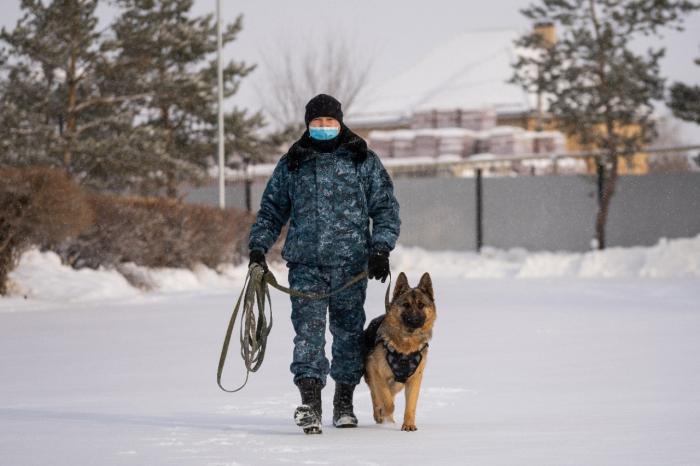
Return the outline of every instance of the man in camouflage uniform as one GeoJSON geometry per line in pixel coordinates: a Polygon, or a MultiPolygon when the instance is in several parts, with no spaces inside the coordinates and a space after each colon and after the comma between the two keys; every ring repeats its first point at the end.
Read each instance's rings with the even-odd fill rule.
{"type": "MultiPolygon", "coordinates": [[[[394,196],[392,181],[375,153],[368,149],[366,142],[343,124],[341,104],[331,96],[320,94],[307,103],[305,118],[307,129],[302,136],[279,161],[265,189],[255,223],[251,229],[249,243],[251,263],[258,263],[266,268],[264,255],[278,237],[283,226],[290,221],[282,256],[288,262],[290,287],[303,292],[324,293],[339,288],[357,274],[367,269],[369,278],[385,280],[389,272],[389,253],[395,246],[400,227],[399,206],[394,196]]],[[[367,283],[366,278],[328,299],[314,300],[292,297],[292,321],[296,332],[291,370],[302,397],[302,404],[295,413],[295,419],[306,433],[321,433],[321,390],[329,373],[336,383],[333,420],[336,427],[355,427],[357,423],[352,404],[353,391],[363,374],[362,333],[365,321],[364,305],[367,283]],[[333,337],[331,366],[324,352],[327,308],[333,337]]]]}

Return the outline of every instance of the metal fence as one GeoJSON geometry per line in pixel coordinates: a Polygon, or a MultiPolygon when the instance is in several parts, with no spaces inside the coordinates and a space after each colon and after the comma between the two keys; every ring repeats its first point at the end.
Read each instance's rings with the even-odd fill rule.
{"type": "MultiPolygon", "coordinates": [[[[531,250],[557,250],[584,251],[591,248],[597,204],[597,185],[595,176],[549,176],[504,178],[500,177],[482,178],[482,210],[479,216],[476,178],[437,179],[433,178],[397,179],[395,183],[397,197],[401,205],[402,230],[400,243],[434,249],[475,250],[479,243],[479,230],[482,245],[500,248],[522,247],[531,250]]],[[[611,204],[607,228],[609,246],[653,245],[662,237],[673,238],[700,235],[700,173],[658,173],[642,176],[624,176],[619,179],[616,193],[611,204]]]]}
{"type": "MultiPolygon", "coordinates": [[[[388,167],[394,180],[395,192],[401,207],[402,230],[400,244],[435,250],[475,250],[482,246],[505,248],[521,247],[531,250],[555,250],[584,251],[591,248],[597,204],[598,187],[596,174],[563,175],[554,170],[544,170],[549,175],[535,176],[495,176],[503,173],[504,161],[468,161],[424,167],[388,167]],[[463,174],[470,169],[473,176],[455,177],[455,173],[463,174]]],[[[693,162],[687,151],[700,150],[700,145],[674,149],[648,150],[648,154],[664,154],[666,169],[640,176],[620,176],[611,205],[607,228],[608,246],[654,245],[660,238],[690,237],[700,234],[700,172],[691,171],[693,162]],[[689,165],[680,165],[679,158],[687,160],[689,165]]],[[[216,205],[217,195],[215,186],[191,190],[187,200],[216,205]]],[[[228,186],[227,205],[245,207],[245,187],[242,182],[228,186]]],[[[252,210],[257,210],[266,179],[257,179],[251,185],[252,210]]],[[[512,157],[511,162],[543,160],[542,156],[512,157]]],[[[592,157],[596,154],[574,154],[578,158],[592,157]]]]}

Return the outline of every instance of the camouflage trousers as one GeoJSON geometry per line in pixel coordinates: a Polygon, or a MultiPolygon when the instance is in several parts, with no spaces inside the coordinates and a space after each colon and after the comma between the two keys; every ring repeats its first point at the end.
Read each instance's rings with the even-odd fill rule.
{"type": "MultiPolygon", "coordinates": [[[[325,386],[328,373],[337,382],[352,384],[359,384],[363,373],[363,355],[362,334],[365,321],[364,303],[366,297],[367,277],[328,299],[312,300],[291,296],[292,308],[292,321],[296,334],[294,341],[293,361],[290,367],[295,383],[301,378],[310,377],[320,379],[325,386]],[[332,365],[325,354],[326,317],[328,313],[329,325],[332,336],[332,365]]],[[[299,263],[288,263],[289,271],[289,283],[292,288],[305,292],[326,293],[341,287],[357,274],[366,269],[366,263],[362,262],[357,264],[344,266],[311,266],[299,263]]]]}

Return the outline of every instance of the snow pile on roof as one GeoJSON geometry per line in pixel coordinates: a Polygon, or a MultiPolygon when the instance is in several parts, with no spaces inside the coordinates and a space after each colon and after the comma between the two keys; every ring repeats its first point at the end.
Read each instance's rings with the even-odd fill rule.
{"type": "Polygon", "coordinates": [[[349,124],[374,123],[406,118],[418,111],[425,110],[465,108],[469,109],[493,105],[498,112],[516,112],[532,108],[532,103],[526,93],[519,86],[505,82],[513,75],[511,65],[516,56],[514,41],[520,34],[514,30],[483,30],[463,33],[435,49],[409,69],[390,80],[367,88],[358,98],[347,118],[349,124]]]}
{"type": "MultiPolygon", "coordinates": [[[[398,247],[392,254],[392,266],[395,276],[400,271],[415,274],[429,272],[436,277],[471,278],[547,278],[555,277],[590,278],[624,277],[629,278],[700,278],[700,236],[690,239],[662,240],[653,247],[615,248],[584,253],[555,253],[543,252],[531,253],[519,248],[506,251],[485,248],[481,255],[471,252],[429,252],[418,248],[398,247]]],[[[126,264],[119,271],[102,269],[97,270],[87,269],[76,270],[61,264],[59,257],[51,252],[40,252],[36,249],[25,252],[17,268],[9,275],[15,295],[51,302],[79,302],[142,296],[144,292],[129,283],[123,274],[143,287],[162,292],[194,292],[209,291],[236,292],[246,274],[246,265],[228,266],[218,272],[199,265],[194,270],[161,268],[153,269],[126,264]]],[[[280,263],[270,266],[281,283],[286,283],[286,267],[280,263]]]]}

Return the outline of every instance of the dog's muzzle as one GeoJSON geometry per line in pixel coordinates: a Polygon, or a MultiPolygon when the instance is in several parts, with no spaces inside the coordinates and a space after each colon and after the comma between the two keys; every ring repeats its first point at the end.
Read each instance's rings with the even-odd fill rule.
{"type": "Polygon", "coordinates": [[[425,315],[421,313],[417,312],[407,312],[402,314],[402,318],[403,322],[408,328],[413,329],[417,329],[423,326],[425,322],[425,315]]]}

